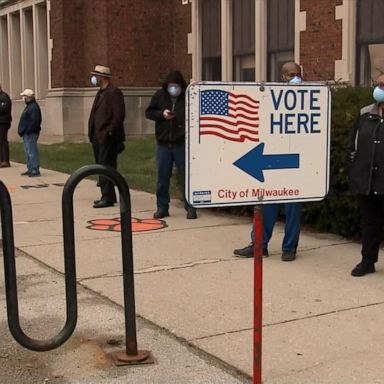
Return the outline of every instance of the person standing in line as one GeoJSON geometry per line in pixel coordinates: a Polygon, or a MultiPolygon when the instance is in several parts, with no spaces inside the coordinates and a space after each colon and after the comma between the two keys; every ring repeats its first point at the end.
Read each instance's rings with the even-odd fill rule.
{"type": "MultiPolygon", "coordinates": [[[[117,160],[118,154],[124,150],[125,133],[124,130],[125,108],[124,97],[120,89],[115,86],[111,83],[112,74],[110,68],[102,65],[96,65],[95,69],[91,73],[91,84],[99,89],[97,93],[90,113],[88,125],[88,133],[89,139],[92,144],[93,151],[96,164],[111,166],[112,168],[117,169],[117,160]]],[[[112,207],[117,200],[113,182],[104,177],[99,177],[99,183],[101,194],[101,198],[94,201],[93,208],[99,208],[112,207]]]]}
{"type": "Polygon", "coordinates": [[[40,172],[39,153],[37,143],[41,129],[41,124],[42,120],[40,108],[35,98],[34,90],[30,89],[25,89],[21,94],[26,106],[21,115],[18,127],[18,134],[23,140],[27,166],[27,170],[20,175],[34,177],[40,176],[40,172]]]}
{"type": "Polygon", "coordinates": [[[384,220],[384,74],[377,77],[373,94],[374,103],[361,109],[360,114],[351,130],[348,140],[347,151],[347,160],[348,180],[351,192],[357,196],[360,211],[362,227],[362,237],[361,262],[356,265],[351,272],[352,277],[360,277],[375,272],[375,264],[378,260],[379,249],[382,237],[384,220]]]}
{"type": "MultiPolygon", "coordinates": [[[[281,208],[284,207],[286,215],[284,236],[282,246],[282,250],[281,261],[292,261],[296,259],[296,252],[298,244],[300,232],[301,213],[302,203],[272,203],[263,205],[263,254],[265,257],[269,256],[268,245],[273,233],[273,229],[278,217],[281,208]]],[[[296,62],[287,62],[282,67],[281,74],[283,82],[293,84],[300,84],[302,80],[301,68],[296,62]]],[[[252,226],[251,237],[251,242],[247,247],[233,250],[235,257],[253,257],[254,253],[254,231],[252,226]]]]}
{"type": "Polygon", "coordinates": [[[169,216],[169,207],[170,197],[169,193],[170,181],[172,174],[173,164],[175,164],[181,179],[182,189],[184,196],[184,206],[187,213],[187,219],[197,219],[197,214],[196,209],[189,205],[185,198],[185,93],[187,84],[181,72],[177,70],[169,72],[165,78],[161,88],[154,94],[146,111],[146,118],[155,121],[155,133],[157,145],[157,152],[156,156],[157,164],[157,188],[156,192],[157,202],[157,210],[152,217],[157,218],[163,218],[169,216]]]}
{"type": "Polygon", "coordinates": [[[12,104],[11,100],[8,95],[8,94],[3,91],[0,83],[0,168],[10,167],[9,154],[8,131],[11,125],[12,119],[11,113],[12,109],[12,104]]]}

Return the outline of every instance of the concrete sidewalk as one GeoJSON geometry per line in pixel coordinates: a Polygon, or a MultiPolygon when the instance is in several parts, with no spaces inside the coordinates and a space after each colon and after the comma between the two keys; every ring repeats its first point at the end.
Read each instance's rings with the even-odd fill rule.
{"type": "MultiPolygon", "coordinates": [[[[99,348],[113,338],[124,344],[124,328],[121,306],[123,302],[122,289],[120,233],[114,230],[118,224],[119,207],[94,210],[91,202],[100,196],[94,181],[83,180],[75,191],[75,215],[77,274],[79,286],[79,325],[69,342],[54,352],[40,353],[26,351],[13,342],[6,327],[5,304],[0,316],[2,321],[0,355],[2,365],[9,368],[0,373],[0,383],[127,383],[249,383],[252,371],[253,260],[233,258],[232,249],[248,244],[251,220],[201,209],[197,220],[186,220],[181,201],[171,201],[170,217],[158,224],[151,219],[156,204],[154,196],[143,192],[131,191],[135,233],[133,237],[135,273],[136,308],[138,316],[138,341],[140,349],[151,349],[156,360],[154,365],[114,369],[99,348]],[[25,368],[25,358],[33,368],[25,368]],[[20,376],[12,376],[16,369],[20,376]]],[[[277,225],[269,249],[271,257],[264,259],[263,382],[272,384],[383,383],[384,333],[381,321],[384,316],[384,268],[379,260],[376,274],[360,278],[350,277],[350,270],[360,259],[360,245],[334,235],[302,232],[297,261],[289,263],[280,262],[280,248],[283,226],[277,225]]],[[[44,338],[61,328],[64,318],[61,200],[62,186],[69,176],[43,169],[41,178],[20,177],[24,165],[13,163],[11,168],[0,170],[0,178],[11,192],[14,221],[15,244],[20,252],[17,263],[20,280],[21,314],[27,334],[34,332],[44,338]]],[[[1,271],[0,290],[5,290],[1,271]]]]}

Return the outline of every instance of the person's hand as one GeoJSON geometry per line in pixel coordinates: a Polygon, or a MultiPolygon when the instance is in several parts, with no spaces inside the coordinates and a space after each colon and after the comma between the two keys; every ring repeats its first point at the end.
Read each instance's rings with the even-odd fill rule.
{"type": "Polygon", "coordinates": [[[174,113],[169,110],[170,109],[166,109],[163,111],[163,115],[166,120],[169,120],[174,118],[174,113]]]}
{"type": "Polygon", "coordinates": [[[352,162],[354,161],[356,155],[356,151],[352,151],[351,153],[350,151],[349,157],[349,161],[352,162]]]}

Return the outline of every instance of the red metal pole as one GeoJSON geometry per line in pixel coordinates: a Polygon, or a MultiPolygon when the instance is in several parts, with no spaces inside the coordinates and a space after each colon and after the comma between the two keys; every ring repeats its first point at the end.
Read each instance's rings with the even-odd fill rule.
{"type": "Polygon", "coordinates": [[[259,205],[254,207],[254,216],[253,220],[254,232],[254,333],[253,356],[253,384],[262,384],[262,302],[263,270],[263,249],[262,251],[263,232],[262,206],[259,205]]]}

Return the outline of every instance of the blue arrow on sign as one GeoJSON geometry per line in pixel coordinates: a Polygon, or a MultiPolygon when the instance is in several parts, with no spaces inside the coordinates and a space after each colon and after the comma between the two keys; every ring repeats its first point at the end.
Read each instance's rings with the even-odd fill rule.
{"type": "Polygon", "coordinates": [[[264,143],[260,143],[260,144],[233,163],[234,165],[261,182],[264,182],[263,170],[282,169],[286,169],[299,168],[299,154],[287,154],[263,155],[264,143]]]}

